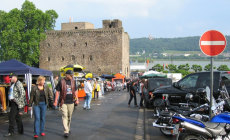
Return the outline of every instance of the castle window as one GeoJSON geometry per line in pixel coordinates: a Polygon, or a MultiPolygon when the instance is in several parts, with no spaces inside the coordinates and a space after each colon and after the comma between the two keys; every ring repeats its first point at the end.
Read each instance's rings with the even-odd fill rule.
{"type": "Polygon", "coordinates": [[[73,54],[71,57],[72,60],[75,60],[75,56],[73,54]]]}
{"type": "Polygon", "coordinates": [[[75,29],[78,29],[78,27],[75,27],[75,29]]]}
{"type": "Polygon", "coordinates": [[[62,61],[64,61],[64,57],[62,55],[62,61]]]}
{"type": "Polygon", "coordinates": [[[87,42],[85,42],[85,47],[87,47],[87,42]]]}
{"type": "Polygon", "coordinates": [[[50,61],[50,57],[48,57],[48,61],[50,61]]]}
{"type": "Polygon", "coordinates": [[[92,55],[90,55],[89,60],[92,61],[93,59],[92,55]]]}
{"type": "Polygon", "coordinates": [[[61,46],[62,48],[62,44],[61,42],[61,46]]]}
{"type": "Polygon", "coordinates": [[[76,46],[76,42],[74,42],[74,46],[76,46]]]}
{"type": "Polygon", "coordinates": [[[83,60],[85,56],[84,55],[83,53],[83,60]]]}
{"type": "Polygon", "coordinates": [[[50,45],[51,44],[47,43],[48,47],[50,47],[50,45]]]}

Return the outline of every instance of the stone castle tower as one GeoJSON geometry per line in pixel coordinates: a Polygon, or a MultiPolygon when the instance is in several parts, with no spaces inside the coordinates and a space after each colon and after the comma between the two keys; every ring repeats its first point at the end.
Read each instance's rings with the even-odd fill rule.
{"type": "Polygon", "coordinates": [[[46,31],[47,38],[40,43],[40,68],[47,69],[53,71],[59,71],[61,67],[71,64],[78,64],[84,66],[86,70],[99,75],[104,74],[109,74],[122,72],[122,74],[128,77],[130,72],[129,59],[129,36],[127,32],[124,32],[121,21],[116,19],[117,20],[103,20],[103,28],[95,29],[93,24],[86,22],[78,22],[62,23],[61,30],[57,31],[46,31]]]}

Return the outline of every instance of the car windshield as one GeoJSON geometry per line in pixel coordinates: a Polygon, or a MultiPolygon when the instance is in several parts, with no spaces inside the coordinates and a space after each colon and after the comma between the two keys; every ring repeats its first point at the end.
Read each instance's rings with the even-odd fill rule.
{"type": "Polygon", "coordinates": [[[197,83],[198,78],[198,74],[196,74],[189,76],[184,78],[184,79],[179,82],[179,85],[181,89],[195,88],[197,83]]]}
{"type": "Polygon", "coordinates": [[[230,93],[230,73],[226,73],[222,74],[222,77],[221,78],[223,82],[227,89],[228,93],[230,93]]]}
{"type": "Polygon", "coordinates": [[[168,78],[151,78],[149,79],[148,80],[148,85],[149,91],[153,91],[155,89],[159,87],[164,86],[172,85],[172,80],[168,78]]]}

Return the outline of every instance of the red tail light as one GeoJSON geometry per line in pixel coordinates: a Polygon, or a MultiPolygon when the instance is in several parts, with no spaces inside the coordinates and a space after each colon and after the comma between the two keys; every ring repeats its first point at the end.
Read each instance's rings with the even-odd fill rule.
{"type": "Polygon", "coordinates": [[[182,132],[183,132],[183,128],[179,128],[179,131],[182,132]]]}
{"type": "Polygon", "coordinates": [[[175,124],[179,123],[179,120],[174,118],[173,121],[174,125],[175,124]]]}

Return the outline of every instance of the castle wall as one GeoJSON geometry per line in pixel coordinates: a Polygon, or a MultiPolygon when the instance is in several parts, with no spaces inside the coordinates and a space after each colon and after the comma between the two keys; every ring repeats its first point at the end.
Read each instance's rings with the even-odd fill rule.
{"type": "Polygon", "coordinates": [[[47,69],[53,71],[60,70],[61,67],[71,64],[78,64],[84,66],[86,70],[99,75],[104,74],[109,74],[122,72],[124,75],[129,76],[129,38],[128,34],[124,32],[123,27],[119,28],[86,29],[53,31],[48,31],[46,40],[42,41],[40,44],[40,68],[47,69]]]}

